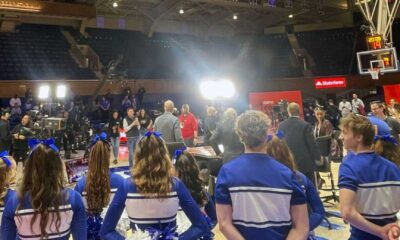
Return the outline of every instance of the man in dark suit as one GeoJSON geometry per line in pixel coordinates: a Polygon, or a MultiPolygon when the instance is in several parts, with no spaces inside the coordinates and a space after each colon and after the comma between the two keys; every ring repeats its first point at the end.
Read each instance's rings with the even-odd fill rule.
{"type": "Polygon", "coordinates": [[[299,171],[306,175],[314,184],[315,182],[315,176],[316,166],[315,161],[320,160],[320,154],[316,145],[314,137],[312,133],[312,126],[308,123],[303,120],[299,117],[300,113],[300,109],[297,103],[292,102],[288,106],[288,112],[290,117],[279,125],[279,130],[284,133],[284,138],[289,147],[292,152],[297,166],[299,171]]]}
{"type": "Polygon", "coordinates": [[[9,151],[10,149],[11,141],[11,137],[9,123],[8,118],[9,120],[10,115],[9,111],[5,110],[1,110],[0,127],[0,153],[4,151],[9,151]]]}

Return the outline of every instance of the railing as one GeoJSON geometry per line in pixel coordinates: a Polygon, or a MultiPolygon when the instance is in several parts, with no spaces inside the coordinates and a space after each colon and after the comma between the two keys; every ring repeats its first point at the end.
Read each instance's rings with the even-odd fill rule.
{"type": "Polygon", "coordinates": [[[82,68],[86,68],[88,67],[86,57],[85,57],[77,46],[77,43],[70,33],[67,31],[61,31],[63,35],[70,45],[70,53],[75,60],[77,61],[78,65],[82,68]]]}
{"type": "Polygon", "coordinates": [[[100,59],[96,52],[89,46],[87,45],[77,45],[80,52],[85,56],[87,64],[87,67],[91,70],[95,72],[100,72],[103,66],[102,65],[100,61],[100,59]]]}
{"type": "Polygon", "coordinates": [[[76,58],[81,68],[87,68],[89,66],[88,63],[87,59],[82,53],[79,48],[75,45],[73,45],[70,50],[71,54],[76,58]]]}

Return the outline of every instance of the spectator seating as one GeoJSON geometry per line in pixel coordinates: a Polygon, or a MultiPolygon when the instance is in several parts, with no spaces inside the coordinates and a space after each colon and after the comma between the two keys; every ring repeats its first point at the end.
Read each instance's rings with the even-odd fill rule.
{"type": "Polygon", "coordinates": [[[72,58],[68,51],[70,46],[60,31],[59,27],[55,26],[27,24],[23,24],[16,27],[16,31],[12,33],[0,33],[0,70],[0,80],[17,80],[21,79],[28,80],[32,80],[71,79],[75,80],[82,79],[94,79],[96,78],[90,70],[79,68],[72,58]]]}
{"type": "Polygon", "coordinates": [[[340,29],[295,33],[301,47],[305,48],[314,60],[317,66],[313,70],[313,74],[318,76],[327,75],[341,75],[350,73],[353,60],[355,56],[354,50],[355,38],[355,30],[352,28],[340,29]]]}
{"type": "Polygon", "coordinates": [[[255,77],[267,78],[276,77],[290,77],[301,76],[300,68],[291,66],[290,58],[294,57],[288,40],[285,34],[264,35],[247,37],[239,36],[231,39],[219,37],[211,37],[206,40],[195,36],[161,33],[155,33],[151,39],[141,32],[117,30],[95,29],[87,29],[88,37],[84,37],[76,31],[70,30],[78,43],[90,45],[98,54],[104,66],[108,65],[111,60],[119,55],[124,55],[124,64],[130,78],[184,78],[190,76],[197,76],[214,74],[226,76],[227,73],[247,77],[251,74],[255,77]]]}

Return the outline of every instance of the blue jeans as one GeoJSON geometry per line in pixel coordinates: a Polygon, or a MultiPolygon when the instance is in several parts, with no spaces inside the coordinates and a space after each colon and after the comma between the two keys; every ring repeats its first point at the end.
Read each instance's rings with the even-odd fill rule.
{"type": "Polygon", "coordinates": [[[129,154],[129,167],[132,168],[133,166],[133,160],[134,156],[135,148],[136,143],[139,138],[139,136],[136,137],[128,138],[127,139],[128,148],[129,154]]]}
{"type": "Polygon", "coordinates": [[[120,141],[120,137],[110,137],[110,141],[114,157],[115,160],[119,159],[118,158],[119,149],[120,141]]]}

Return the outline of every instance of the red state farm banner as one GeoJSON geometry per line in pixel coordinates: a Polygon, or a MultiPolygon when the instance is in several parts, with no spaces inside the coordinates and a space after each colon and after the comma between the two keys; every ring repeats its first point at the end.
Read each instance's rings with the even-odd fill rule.
{"type": "Polygon", "coordinates": [[[314,85],[316,89],[336,88],[346,88],[346,78],[344,77],[326,77],[324,78],[318,78],[314,79],[314,85]]]}
{"type": "Polygon", "coordinates": [[[388,104],[390,104],[390,100],[395,98],[396,102],[400,102],[400,84],[396,84],[398,85],[389,85],[383,86],[384,91],[385,101],[388,104]]]}

